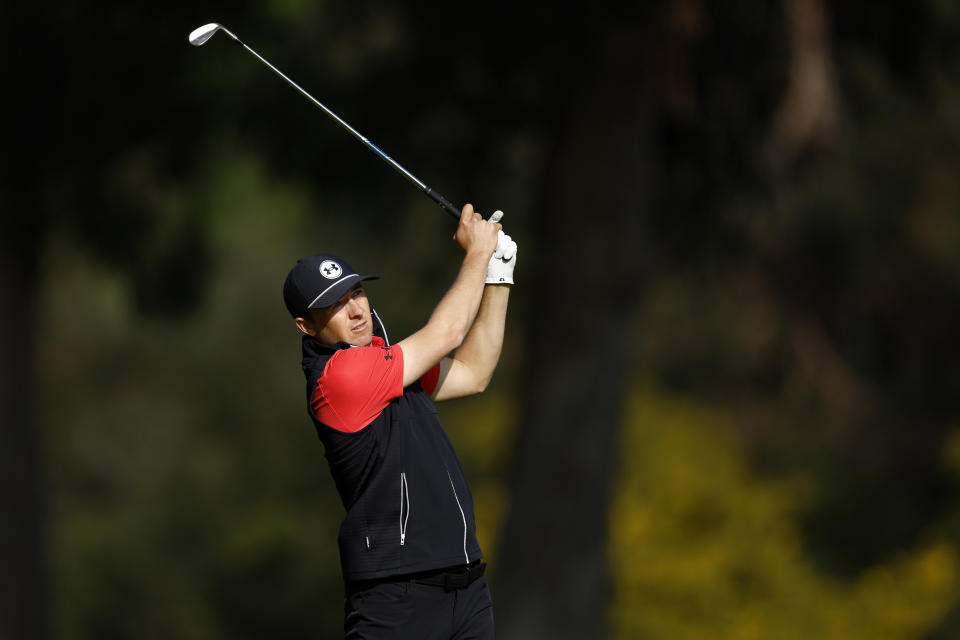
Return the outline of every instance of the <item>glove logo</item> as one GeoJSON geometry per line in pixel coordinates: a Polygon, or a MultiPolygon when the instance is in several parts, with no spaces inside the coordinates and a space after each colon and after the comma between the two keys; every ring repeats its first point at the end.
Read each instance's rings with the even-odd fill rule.
{"type": "Polygon", "coordinates": [[[320,272],[323,277],[334,280],[340,277],[342,273],[342,268],[337,262],[330,260],[325,260],[320,264],[319,269],[320,272]]]}

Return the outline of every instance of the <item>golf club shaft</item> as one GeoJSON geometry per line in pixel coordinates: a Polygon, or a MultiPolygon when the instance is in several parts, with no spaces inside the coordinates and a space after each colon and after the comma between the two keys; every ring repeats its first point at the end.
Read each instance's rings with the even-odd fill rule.
{"type": "Polygon", "coordinates": [[[351,134],[415,185],[421,189],[424,193],[438,204],[455,219],[459,220],[461,212],[458,208],[420,180],[376,146],[368,139],[292,80],[227,29],[221,26],[221,29],[235,41],[269,68],[339,124],[351,134]]]}

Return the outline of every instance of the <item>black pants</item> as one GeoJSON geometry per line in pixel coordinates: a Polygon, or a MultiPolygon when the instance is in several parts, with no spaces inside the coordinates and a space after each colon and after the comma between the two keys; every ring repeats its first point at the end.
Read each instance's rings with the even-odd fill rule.
{"type": "Polygon", "coordinates": [[[350,640],[397,639],[440,640],[492,640],[494,636],[494,622],[491,596],[485,576],[481,576],[465,587],[448,591],[442,586],[421,584],[412,580],[381,582],[372,586],[348,587],[345,608],[345,638],[350,640]]]}

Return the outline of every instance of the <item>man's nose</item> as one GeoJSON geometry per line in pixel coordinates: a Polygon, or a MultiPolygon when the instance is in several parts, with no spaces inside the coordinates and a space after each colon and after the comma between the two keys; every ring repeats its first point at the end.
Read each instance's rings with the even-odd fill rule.
{"type": "Polygon", "coordinates": [[[363,310],[362,306],[356,298],[352,298],[348,303],[348,312],[352,317],[356,317],[362,315],[363,310]]]}

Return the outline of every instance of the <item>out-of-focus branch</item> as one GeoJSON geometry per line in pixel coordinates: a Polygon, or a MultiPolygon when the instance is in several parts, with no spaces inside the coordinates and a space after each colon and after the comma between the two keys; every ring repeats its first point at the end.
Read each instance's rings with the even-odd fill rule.
{"type": "Polygon", "coordinates": [[[829,144],[838,125],[838,100],[834,66],[830,44],[829,20],[822,0],[785,0],[784,5],[790,51],[789,81],[773,119],[767,147],[768,160],[775,174],[779,175],[790,167],[800,153],[808,149],[829,144]]]}

